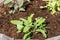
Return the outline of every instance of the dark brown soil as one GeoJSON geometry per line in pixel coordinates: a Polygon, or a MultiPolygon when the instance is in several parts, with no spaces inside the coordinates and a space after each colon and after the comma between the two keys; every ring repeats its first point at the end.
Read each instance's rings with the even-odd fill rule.
{"type": "MultiPolygon", "coordinates": [[[[11,37],[16,38],[14,39],[19,39],[23,37],[24,33],[18,33],[20,34],[15,33],[17,32],[17,30],[16,26],[10,23],[11,20],[16,19],[22,18],[26,18],[32,13],[33,13],[35,14],[34,19],[36,17],[40,17],[38,16],[46,18],[47,25],[46,29],[48,30],[47,36],[49,37],[47,38],[53,37],[59,35],[60,35],[60,12],[56,12],[58,13],[54,15],[51,15],[49,11],[46,9],[40,9],[39,6],[41,5],[45,5],[44,1],[43,3],[42,0],[33,0],[29,6],[27,7],[26,12],[17,12],[14,14],[9,14],[8,12],[5,14],[2,12],[7,11],[10,9],[5,5],[6,6],[1,6],[0,9],[0,33],[2,33],[11,37]]],[[[32,38],[38,39],[41,40],[45,40],[45,38],[40,34],[42,33],[37,33],[39,34],[33,34],[32,38]]],[[[25,6],[27,4],[26,2],[25,6]]]]}

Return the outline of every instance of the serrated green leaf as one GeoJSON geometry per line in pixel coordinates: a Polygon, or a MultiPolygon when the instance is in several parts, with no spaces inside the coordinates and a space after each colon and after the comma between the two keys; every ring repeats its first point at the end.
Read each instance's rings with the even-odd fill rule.
{"type": "Polygon", "coordinates": [[[11,20],[11,23],[17,25],[23,24],[23,22],[18,20],[11,20]]]}
{"type": "Polygon", "coordinates": [[[38,27],[40,28],[45,28],[46,24],[43,24],[38,27]]]}
{"type": "Polygon", "coordinates": [[[36,18],[36,22],[33,24],[36,26],[38,26],[45,22],[45,19],[43,18],[38,18],[40,17],[36,18]]]}
{"type": "Polygon", "coordinates": [[[38,29],[35,31],[41,32],[44,37],[47,38],[46,34],[46,30],[44,29],[45,30],[39,29],[38,29]]]}
{"type": "Polygon", "coordinates": [[[25,26],[31,27],[32,25],[32,18],[34,14],[32,14],[27,18],[29,19],[25,19],[21,18],[19,19],[23,21],[25,26]]]}
{"type": "Polygon", "coordinates": [[[17,29],[18,29],[17,33],[21,32],[24,26],[22,25],[17,25],[17,29]]]}
{"type": "Polygon", "coordinates": [[[26,21],[26,19],[22,18],[19,19],[24,22],[26,21]]]}
{"type": "Polygon", "coordinates": [[[26,27],[28,26],[24,27],[23,32],[29,32],[30,27],[26,27]]]}
{"type": "Polygon", "coordinates": [[[31,32],[27,33],[26,33],[23,38],[23,40],[29,40],[31,35],[31,32]]]}
{"type": "Polygon", "coordinates": [[[32,22],[32,17],[33,19],[34,14],[31,14],[28,18],[27,20],[30,22],[32,22]]]}

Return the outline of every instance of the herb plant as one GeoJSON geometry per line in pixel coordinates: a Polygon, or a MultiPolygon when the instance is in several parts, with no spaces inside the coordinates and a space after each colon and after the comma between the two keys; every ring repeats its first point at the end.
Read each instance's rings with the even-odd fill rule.
{"type": "MultiPolygon", "coordinates": [[[[4,3],[5,4],[3,5],[8,4],[8,5],[11,9],[13,6],[14,9],[12,11],[12,9],[8,12],[11,13],[15,13],[17,11],[25,11],[25,8],[24,10],[25,7],[22,7],[24,2],[26,1],[23,0],[5,0],[4,3]]],[[[28,1],[30,2],[30,0],[25,0],[28,1]]]]}
{"type": "Polygon", "coordinates": [[[44,0],[42,1],[46,2],[46,6],[40,6],[40,8],[48,8],[50,10],[51,14],[55,14],[57,12],[55,11],[60,11],[60,0],[44,0]]]}
{"type": "Polygon", "coordinates": [[[20,32],[24,32],[25,34],[23,38],[23,40],[30,40],[32,34],[35,33],[40,33],[38,32],[42,33],[42,34],[46,39],[47,35],[46,34],[47,32],[45,28],[46,26],[45,20],[47,20],[41,17],[35,18],[35,21],[33,23],[32,19],[34,15],[35,14],[31,14],[27,19],[21,18],[19,19],[21,20],[11,20],[11,23],[17,26],[18,32],[17,30],[18,34],[20,32]]]}

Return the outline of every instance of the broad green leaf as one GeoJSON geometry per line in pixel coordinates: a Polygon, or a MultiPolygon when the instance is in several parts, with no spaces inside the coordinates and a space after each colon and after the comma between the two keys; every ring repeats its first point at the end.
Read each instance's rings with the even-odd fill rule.
{"type": "Polygon", "coordinates": [[[31,14],[28,18],[27,20],[30,22],[32,22],[32,17],[33,19],[34,14],[31,14]]]}
{"type": "Polygon", "coordinates": [[[30,27],[25,26],[23,30],[23,32],[29,32],[30,27]]]}
{"type": "Polygon", "coordinates": [[[25,26],[28,25],[29,21],[28,23],[28,20],[21,18],[19,19],[22,21],[23,21],[25,26]]]}
{"type": "Polygon", "coordinates": [[[41,24],[39,28],[45,28],[46,24],[42,24],[42,26],[41,24]]]}
{"type": "Polygon", "coordinates": [[[19,8],[19,11],[25,11],[25,9],[23,8],[19,8]]]}
{"type": "Polygon", "coordinates": [[[7,4],[13,0],[5,0],[4,3],[5,4],[7,4]]]}
{"type": "Polygon", "coordinates": [[[31,35],[31,32],[27,33],[26,33],[23,38],[23,40],[29,40],[31,35]]]}
{"type": "Polygon", "coordinates": [[[53,9],[51,12],[52,15],[56,13],[55,9],[54,11],[53,9]]]}
{"type": "Polygon", "coordinates": [[[46,21],[45,20],[44,18],[37,17],[39,18],[36,18],[36,22],[34,24],[35,26],[39,26],[46,21]]]}
{"type": "Polygon", "coordinates": [[[45,22],[45,19],[44,18],[40,18],[40,20],[37,26],[38,26],[45,22]]]}
{"type": "Polygon", "coordinates": [[[44,37],[47,38],[46,31],[45,29],[41,30],[43,29],[38,29],[35,31],[41,32],[44,37]]]}
{"type": "Polygon", "coordinates": [[[24,22],[26,21],[26,19],[22,18],[19,19],[24,22]]]}
{"type": "Polygon", "coordinates": [[[21,32],[24,26],[22,25],[17,25],[17,29],[18,29],[17,33],[21,32]]]}
{"type": "Polygon", "coordinates": [[[23,21],[25,26],[30,26],[31,28],[32,24],[32,18],[34,14],[32,14],[27,18],[29,19],[25,19],[21,18],[19,19],[23,21]]]}
{"type": "Polygon", "coordinates": [[[11,23],[17,25],[23,24],[23,22],[19,20],[11,20],[11,23]]]}

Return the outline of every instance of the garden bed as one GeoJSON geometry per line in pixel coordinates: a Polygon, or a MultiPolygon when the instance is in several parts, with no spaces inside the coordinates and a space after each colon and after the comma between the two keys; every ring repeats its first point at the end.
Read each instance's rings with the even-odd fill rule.
{"type": "MultiPolygon", "coordinates": [[[[55,13],[57,14],[51,15],[50,12],[46,9],[40,9],[40,5],[45,5],[45,3],[40,0],[34,0],[30,2],[32,3],[28,5],[28,2],[25,2],[24,4],[26,7],[26,11],[24,12],[17,12],[13,14],[9,14],[8,11],[9,9],[6,4],[5,7],[3,4],[0,8],[0,33],[4,34],[12,38],[18,39],[22,39],[22,38],[24,34],[25,33],[20,32],[22,33],[16,33],[17,31],[16,25],[11,24],[10,21],[16,19],[22,18],[26,18],[33,13],[34,13],[34,14],[33,21],[34,19],[34,18],[39,17],[47,18],[46,19],[47,24],[46,28],[48,32],[47,34],[48,38],[60,35],[60,12],[55,13]],[[8,13],[5,14],[2,12],[6,11],[8,13]]],[[[30,38],[33,39],[45,40],[45,39],[41,34],[41,33],[36,34],[34,33],[33,32],[33,36],[30,38]]]]}

